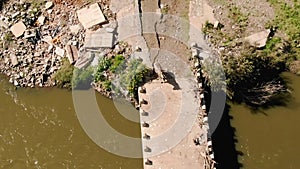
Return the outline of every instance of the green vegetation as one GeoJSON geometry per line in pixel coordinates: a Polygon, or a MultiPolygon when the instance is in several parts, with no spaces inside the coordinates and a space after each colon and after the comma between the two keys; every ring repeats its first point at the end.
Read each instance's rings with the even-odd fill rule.
{"type": "Polygon", "coordinates": [[[223,66],[220,62],[219,60],[214,60],[212,61],[213,58],[208,58],[210,59],[205,59],[204,62],[203,67],[202,67],[205,73],[204,76],[205,77],[208,79],[208,84],[206,84],[210,87],[211,91],[216,92],[222,91],[225,92],[226,90],[226,84],[224,75],[223,66]]]}
{"type": "Polygon", "coordinates": [[[168,14],[169,8],[169,6],[168,5],[164,5],[162,9],[161,7],[161,10],[162,14],[168,14]]]}
{"type": "MultiPolygon", "coordinates": [[[[111,79],[119,77],[120,87],[128,91],[130,96],[134,98],[138,87],[143,81],[144,76],[147,71],[148,73],[148,71],[146,67],[141,61],[134,59],[131,60],[126,62],[124,56],[119,54],[111,58],[103,57],[99,58],[99,63],[95,74],[94,81],[96,83],[100,84],[101,87],[106,91],[111,91],[112,89],[111,79]]],[[[118,90],[117,88],[116,91],[118,90]]]]}
{"type": "Polygon", "coordinates": [[[13,40],[13,34],[10,32],[9,32],[5,34],[4,37],[4,41],[8,42],[12,42],[13,40]]]}
{"type": "MultiPolygon", "coordinates": [[[[238,8],[234,6],[230,8],[228,16],[233,22],[233,24],[237,24],[237,28],[229,31],[223,31],[219,28],[214,30],[213,24],[206,22],[203,32],[211,37],[210,41],[218,47],[222,47],[221,59],[225,75],[226,75],[227,95],[231,100],[245,102],[252,105],[263,105],[282,92],[287,91],[282,79],[280,79],[279,74],[289,69],[288,68],[298,54],[295,44],[299,43],[295,38],[299,39],[300,33],[299,24],[299,15],[300,11],[298,6],[291,8],[281,4],[280,10],[286,10],[282,16],[277,16],[273,24],[271,36],[268,40],[266,46],[262,49],[258,49],[252,46],[239,37],[244,34],[247,25],[248,15],[243,15],[238,8]],[[289,40],[283,37],[279,37],[275,32],[274,27],[278,27],[279,31],[285,32],[286,31],[289,36],[289,40]]],[[[209,64],[205,66],[206,71],[213,77],[207,77],[209,80],[209,84],[213,91],[221,89],[222,85],[217,79],[223,78],[218,75],[219,69],[214,66],[210,68],[209,64]]],[[[293,67],[295,67],[300,64],[293,64],[293,67]]]]}
{"type": "Polygon", "coordinates": [[[61,87],[71,89],[72,87],[72,81],[74,66],[70,64],[68,60],[65,57],[62,62],[62,66],[61,69],[58,70],[54,76],[54,78],[56,82],[58,87],[61,87]]]}
{"type": "MultiPolygon", "coordinates": [[[[263,50],[257,50],[253,47],[246,43],[242,45],[240,56],[236,56],[228,54],[222,56],[223,65],[226,76],[227,88],[227,95],[232,99],[238,101],[244,101],[251,104],[259,105],[264,104],[281,91],[285,90],[284,86],[278,81],[280,73],[286,69],[286,64],[289,57],[283,51],[274,57],[274,56],[263,50]]],[[[274,50],[279,50],[276,48],[274,47],[274,50]]]]}
{"type": "Polygon", "coordinates": [[[239,8],[235,6],[232,6],[229,8],[229,12],[228,17],[232,19],[233,20],[235,24],[237,24],[242,28],[246,26],[247,26],[248,22],[247,24],[248,18],[248,14],[246,14],[242,13],[240,9],[239,8]]]}
{"type": "Polygon", "coordinates": [[[289,5],[283,0],[268,0],[272,5],[275,10],[276,16],[273,22],[269,24],[283,32],[284,32],[288,35],[288,39],[292,46],[296,52],[299,60],[300,58],[300,8],[300,1],[298,0],[290,1],[289,5]]]}
{"type": "Polygon", "coordinates": [[[130,61],[125,70],[120,76],[120,83],[122,87],[127,89],[128,90],[131,97],[135,97],[138,89],[138,86],[142,83],[144,78],[148,71],[147,67],[142,63],[142,61],[135,59],[131,60],[130,61]]]}
{"type": "Polygon", "coordinates": [[[89,89],[91,86],[91,84],[93,81],[94,68],[91,66],[86,67],[88,68],[81,69],[75,68],[73,73],[72,86],[75,89],[89,89]]]}
{"type": "Polygon", "coordinates": [[[119,67],[121,65],[124,63],[125,59],[123,55],[118,54],[118,55],[115,56],[113,60],[112,58],[112,66],[111,64],[110,70],[114,73],[119,67]]]}
{"type": "Polygon", "coordinates": [[[10,45],[14,44],[13,43],[13,38],[14,38],[12,33],[10,32],[8,32],[4,34],[3,40],[0,40],[0,43],[1,47],[5,48],[3,49],[8,49],[10,45]]]}
{"type": "Polygon", "coordinates": [[[104,72],[107,71],[108,71],[112,64],[111,61],[112,60],[105,57],[101,57],[100,59],[99,57],[99,63],[95,74],[94,81],[95,82],[104,82],[106,79],[105,75],[104,77],[104,72]]]}
{"type": "Polygon", "coordinates": [[[33,0],[29,3],[31,4],[31,9],[34,9],[35,8],[39,10],[42,8],[40,7],[44,5],[46,1],[42,0],[33,0]]]}

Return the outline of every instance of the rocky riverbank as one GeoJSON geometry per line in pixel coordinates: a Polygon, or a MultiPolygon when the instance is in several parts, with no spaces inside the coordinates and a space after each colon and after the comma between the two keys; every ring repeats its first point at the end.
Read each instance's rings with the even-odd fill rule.
{"type": "MultiPolygon", "coordinates": [[[[69,62],[76,65],[77,60],[86,57],[82,51],[86,51],[86,36],[90,36],[89,32],[105,27],[109,27],[114,18],[113,14],[109,8],[109,1],[100,1],[100,3],[93,4],[95,9],[94,13],[103,16],[103,20],[97,22],[91,22],[82,12],[84,8],[91,5],[90,3],[78,3],[71,1],[23,1],[16,2],[9,1],[4,4],[0,13],[0,35],[1,39],[0,44],[0,72],[8,76],[10,82],[16,86],[25,87],[36,87],[34,86],[44,87],[55,86],[57,82],[54,77],[55,73],[62,67],[62,63],[63,58],[68,58],[69,62]],[[90,24],[88,27],[86,23],[90,24]]],[[[111,48],[113,44],[106,46],[103,48],[111,48]]],[[[78,63],[78,67],[83,66],[78,63]]],[[[103,49],[101,45],[99,48],[103,49]]]]}

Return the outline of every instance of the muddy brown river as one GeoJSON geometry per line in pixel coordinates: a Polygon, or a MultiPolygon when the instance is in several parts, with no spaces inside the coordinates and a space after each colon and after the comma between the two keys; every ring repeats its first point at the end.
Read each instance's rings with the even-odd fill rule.
{"type": "Polygon", "coordinates": [[[238,161],[242,164],[242,168],[249,169],[300,169],[300,137],[299,133],[300,127],[300,77],[285,72],[284,76],[288,82],[291,89],[292,89],[292,96],[286,100],[284,104],[279,102],[279,105],[265,109],[261,109],[255,112],[242,105],[231,104],[230,116],[232,116],[231,125],[236,129],[235,133],[237,141],[236,144],[236,150],[239,151],[238,161]]]}
{"type": "MultiPolygon", "coordinates": [[[[143,168],[142,159],[134,159],[117,156],[107,152],[94,143],[85,133],[79,123],[74,110],[71,91],[54,88],[44,89],[26,89],[22,88],[15,90],[13,86],[8,83],[6,78],[0,75],[0,168],[7,169],[16,169],[25,168],[32,169],[36,168],[63,169],[81,168],[86,169],[138,169],[143,168]]],[[[118,131],[132,137],[140,138],[140,125],[123,118],[114,107],[111,101],[97,94],[97,99],[106,120],[118,131]]],[[[129,111],[132,108],[128,107],[129,111]]],[[[136,146],[141,148],[141,145],[136,146]]]]}
{"type": "MultiPolygon", "coordinates": [[[[84,132],[79,123],[74,110],[72,99],[72,93],[69,91],[55,88],[43,89],[22,89],[15,90],[13,86],[7,83],[7,79],[1,76],[0,83],[0,168],[10,169],[31,168],[41,168],[58,169],[66,168],[133,169],[140,169],[143,165],[141,159],[136,159],[126,158],[114,155],[102,149],[93,142],[84,132]]],[[[285,104],[254,112],[245,106],[241,105],[231,104],[229,115],[232,116],[231,124],[235,129],[236,149],[239,152],[238,161],[245,169],[298,169],[300,166],[300,140],[299,131],[300,125],[299,121],[300,117],[300,77],[286,73],[285,75],[293,91],[292,96],[285,104]]],[[[111,101],[97,94],[97,100],[101,105],[102,113],[110,124],[121,133],[134,137],[140,137],[140,125],[130,121],[122,117],[114,107],[111,101]]],[[[222,146],[225,142],[219,141],[222,146]]]]}

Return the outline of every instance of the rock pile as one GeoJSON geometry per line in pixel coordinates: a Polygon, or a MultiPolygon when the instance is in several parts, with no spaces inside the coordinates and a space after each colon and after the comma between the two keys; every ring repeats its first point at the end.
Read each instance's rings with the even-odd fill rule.
{"type": "Polygon", "coordinates": [[[6,74],[10,79],[9,81],[16,86],[27,87],[31,87],[38,86],[42,87],[55,85],[54,74],[61,68],[63,58],[67,58],[73,65],[80,56],[80,52],[84,46],[86,27],[87,22],[89,28],[95,30],[102,26],[98,24],[108,23],[105,19],[104,14],[109,21],[114,20],[114,16],[111,12],[106,2],[91,5],[95,12],[101,15],[101,21],[94,22],[84,20],[88,17],[78,17],[78,11],[82,11],[83,7],[77,7],[77,5],[64,2],[57,4],[50,1],[46,2],[34,1],[31,4],[25,1],[13,2],[8,1],[0,12],[0,63],[0,73],[6,74]]]}

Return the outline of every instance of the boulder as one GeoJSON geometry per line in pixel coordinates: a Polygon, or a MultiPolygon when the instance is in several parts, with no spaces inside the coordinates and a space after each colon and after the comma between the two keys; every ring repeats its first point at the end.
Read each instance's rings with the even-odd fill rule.
{"type": "Polygon", "coordinates": [[[245,40],[249,42],[250,44],[250,45],[254,46],[258,48],[261,48],[265,46],[266,44],[271,31],[268,29],[269,30],[265,30],[251,35],[245,38],[245,40]]]}
{"type": "Polygon", "coordinates": [[[12,33],[13,33],[15,37],[19,37],[22,36],[26,29],[26,27],[22,21],[19,21],[19,22],[13,25],[10,29],[12,33]]]}

